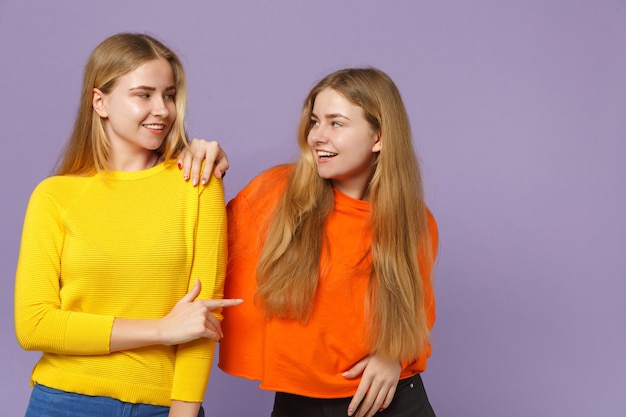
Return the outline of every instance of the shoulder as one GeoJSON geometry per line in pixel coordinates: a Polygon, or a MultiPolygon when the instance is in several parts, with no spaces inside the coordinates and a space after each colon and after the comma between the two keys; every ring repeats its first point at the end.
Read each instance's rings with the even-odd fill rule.
{"type": "Polygon", "coordinates": [[[170,159],[155,167],[148,169],[155,172],[149,175],[152,186],[157,188],[159,192],[167,191],[172,192],[202,195],[210,194],[211,195],[218,194],[223,195],[223,182],[211,175],[208,183],[204,184],[193,185],[191,179],[185,180],[182,172],[177,166],[177,159],[170,159]]]}
{"type": "Polygon", "coordinates": [[[61,176],[55,176],[49,177],[41,181],[35,188],[32,194],[33,196],[42,195],[47,195],[51,197],[62,198],[66,196],[75,194],[77,190],[81,189],[90,181],[92,177],[74,176],[65,175],[61,176]]]}
{"type": "Polygon", "coordinates": [[[75,203],[78,198],[83,195],[86,185],[91,181],[90,177],[68,176],[54,176],[42,180],[33,190],[28,201],[27,212],[27,216],[38,216],[44,213],[59,213],[64,212],[75,203]]]}
{"type": "Polygon", "coordinates": [[[273,189],[277,186],[285,186],[295,167],[291,164],[281,165],[275,166],[263,172],[253,179],[244,189],[267,189],[265,188],[273,189]]]}
{"type": "Polygon", "coordinates": [[[271,168],[263,172],[253,179],[248,185],[243,188],[233,200],[266,201],[275,201],[281,196],[294,169],[294,165],[280,165],[271,168]]]}
{"type": "Polygon", "coordinates": [[[269,169],[263,172],[256,177],[235,196],[228,204],[228,212],[234,218],[243,219],[247,217],[256,219],[262,223],[261,219],[268,218],[274,211],[285,189],[290,176],[294,169],[293,165],[280,165],[269,169]]]}

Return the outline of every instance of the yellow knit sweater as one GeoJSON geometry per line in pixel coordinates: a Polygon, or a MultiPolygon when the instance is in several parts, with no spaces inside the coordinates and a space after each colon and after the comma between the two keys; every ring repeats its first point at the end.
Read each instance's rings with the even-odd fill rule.
{"type": "Polygon", "coordinates": [[[154,319],[164,317],[193,285],[197,277],[202,283],[201,299],[222,298],[227,248],[224,197],[221,181],[213,178],[207,186],[194,187],[184,182],[173,161],[138,172],[115,172],[87,177],[57,176],[42,181],[33,192],[26,213],[16,276],[15,297],[15,325],[18,341],[24,349],[44,352],[33,370],[31,382],[71,392],[112,397],[127,402],[169,406],[172,399],[193,402],[202,401],[208,380],[215,344],[204,339],[177,346],[158,345],[113,353],[109,352],[110,338],[114,318],[154,319]]]}

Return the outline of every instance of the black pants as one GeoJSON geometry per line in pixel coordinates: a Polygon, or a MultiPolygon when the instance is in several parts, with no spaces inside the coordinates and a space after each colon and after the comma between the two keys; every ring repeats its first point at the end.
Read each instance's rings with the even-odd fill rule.
{"type": "MultiPolygon", "coordinates": [[[[351,397],[332,399],[320,399],[279,392],[275,395],[274,407],[271,417],[346,417],[351,397]]],[[[415,376],[399,381],[394,398],[389,407],[375,416],[383,417],[436,417],[429,402],[420,375],[415,376]]]]}

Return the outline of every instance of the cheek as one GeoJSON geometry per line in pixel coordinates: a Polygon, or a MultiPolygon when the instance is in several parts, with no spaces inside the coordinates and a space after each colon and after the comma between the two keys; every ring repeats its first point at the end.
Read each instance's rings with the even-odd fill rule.
{"type": "Polygon", "coordinates": [[[176,105],[174,102],[171,102],[167,104],[167,105],[169,116],[172,121],[172,122],[176,120],[177,116],[177,112],[176,105]]]}

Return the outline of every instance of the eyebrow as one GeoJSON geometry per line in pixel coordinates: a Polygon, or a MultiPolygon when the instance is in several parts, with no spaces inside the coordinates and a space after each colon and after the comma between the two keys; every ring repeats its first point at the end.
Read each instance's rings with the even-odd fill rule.
{"type": "MultiPolygon", "coordinates": [[[[156,91],[156,89],[155,87],[145,86],[138,86],[130,88],[130,91],[139,90],[156,91]]],[[[166,88],[165,91],[169,91],[176,90],[176,87],[173,85],[166,88]]]]}
{"type": "MultiPolygon", "coordinates": [[[[325,115],[326,120],[327,119],[342,118],[347,120],[351,120],[348,117],[340,113],[333,113],[325,115]]],[[[319,119],[319,117],[313,112],[312,111],[311,116],[319,119]]]]}

